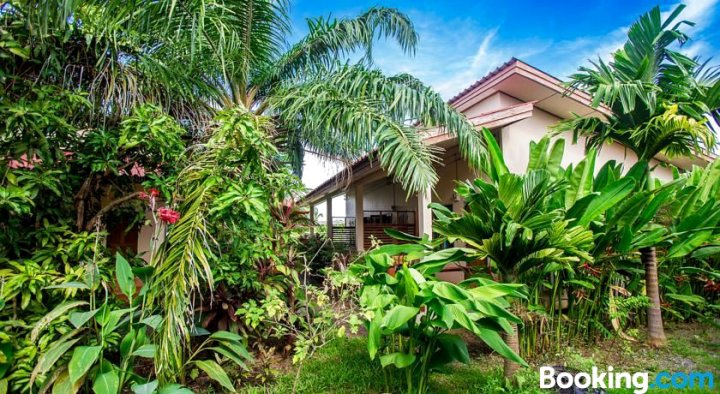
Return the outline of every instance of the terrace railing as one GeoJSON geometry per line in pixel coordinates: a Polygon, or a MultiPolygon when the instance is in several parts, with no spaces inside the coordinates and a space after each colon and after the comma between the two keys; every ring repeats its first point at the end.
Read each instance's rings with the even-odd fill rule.
{"type": "MultiPolygon", "coordinates": [[[[366,210],[363,215],[363,222],[364,232],[363,237],[365,250],[371,246],[371,236],[376,238],[386,244],[400,243],[385,233],[385,228],[392,228],[396,230],[415,235],[417,234],[417,228],[416,215],[415,211],[403,210],[366,210]]],[[[333,227],[332,231],[334,243],[342,243],[354,248],[355,244],[356,217],[332,217],[333,227]]]]}

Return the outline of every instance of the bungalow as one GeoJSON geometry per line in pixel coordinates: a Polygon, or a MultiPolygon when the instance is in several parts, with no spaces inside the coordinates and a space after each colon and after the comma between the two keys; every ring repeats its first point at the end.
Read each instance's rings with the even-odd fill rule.
{"type": "MultiPolygon", "coordinates": [[[[355,162],[348,171],[342,171],[307,194],[304,199],[312,208],[324,203],[328,235],[337,242],[344,242],[358,251],[369,249],[372,236],[384,242],[394,242],[384,232],[384,228],[392,228],[416,235],[425,234],[432,236],[432,214],[427,205],[432,202],[444,205],[456,212],[461,212],[464,204],[454,192],[455,182],[475,179],[478,175],[459,154],[457,139],[445,134],[430,133],[425,141],[443,148],[441,161],[434,166],[440,179],[433,189],[407,197],[406,191],[383,170],[377,161],[367,156],[355,162]],[[333,216],[332,198],[345,195],[345,217],[333,216]]],[[[590,95],[580,90],[568,93],[560,80],[520,60],[513,58],[508,61],[449,100],[449,104],[465,115],[477,128],[486,127],[492,131],[499,143],[510,171],[521,172],[527,167],[530,140],[536,141],[546,134],[549,127],[561,120],[570,118],[573,114],[602,117],[610,114],[606,107],[593,108],[590,95]]],[[[708,162],[700,157],[670,159],[657,156],[654,175],[663,180],[673,179],[668,163],[685,170],[694,164],[703,165],[708,162]]],[[[633,152],[617,143],[604,146],[597,158],[598,165],[613,160],[626,163],[626,168],[638,161],[633,152]]],[[[584,145],[567,143],[562,165],[579,162],[584,156],[584,145]]],[[[452,269],[442,275],[449,280],[458,280],[463,273],[452,269]]],[[[568,142],[572,142],[571,135],[565,135],[568,142]]]]}

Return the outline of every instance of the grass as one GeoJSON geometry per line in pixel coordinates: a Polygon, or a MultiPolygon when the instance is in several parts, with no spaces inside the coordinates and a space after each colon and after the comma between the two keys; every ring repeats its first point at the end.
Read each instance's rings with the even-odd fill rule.
{"type": "MultiPolygon", "coordinates": [[[[335,339],[302,366],[297,385],[297,393],[380,393],[387,392],[384,382],[383,372],[378,362],[371,362],[367,354],[365,338],[335,339]]],[[[429,392],[442,394],[457,393],[481,393],[502,392],[522,394],[539,393],[537,373],[528,370],[522,374],[525,381],[522,388],[498,391],[503,385],[501,366],[502,362],[499,357],[492,356],[474,360],[470,365],[454,364],[433,375],[429,392]]],[[[248,394],[271,393],[292,393],[295,374],[290,371],[280,376],[274,383],[265,387],[246,387],[239,391],[248,394]]],[[[398,387],[390,387],[390,392],[399,392],[398,387]]]]}
{"type": "MultiPolygon", "coordinates": [[[[538,367],[544,365],[561,365],[573,371],[589,371],[594,365],[603,370],[611,364],[617,371],[649,371],[652,380],[655,372],[666,370],[671,372],[710,371],[720,380],[720,330],[714,327],[698,325],[669,325],[667,332],[669,340],[668,346],[662,349],[652,349],[638,342],[629,342],[619,339],[603,341],[591,344],[576,344],[564,348],[561,352],[546,354],[529,361],[534,367],[521,372],[521,388],[507,388],[502,377],[502,359],[495,355],[485,354],[477,351],[477,344],[470,344],[473,361],[467,365],[455,363],[432,375],[430,393],[510,393],[523,394],[549,392],[539,389],[538,367]]],[[[378,362],[371,362],[367,355],[365,338],[345,338],[335,340],[322,349],[302,366],[297,382],[296,393],[370,393],[399,392],[398,387],[385,387],[383,373],[378,362]]],[[[265,386],[242,387],[239,392],[248,394],[261,393],[292,393],[297,370],[291,368],[280,374],[274,382],[265,386]]],[[[693,394],[718,392],[716,383],[716,390],[670,390],[650,389],[648,393],[672,393],[693,394]]],[[[632,393],[632,390],[608,390],[609,393],[632,393]]]]}

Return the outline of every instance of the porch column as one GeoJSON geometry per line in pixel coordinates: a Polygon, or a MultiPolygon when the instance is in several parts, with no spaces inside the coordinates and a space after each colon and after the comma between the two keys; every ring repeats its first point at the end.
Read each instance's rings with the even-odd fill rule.
{"type": "Polygon", "coordinates": [[[316,227],[315,218],[315,208],[314,204],[310,204],[309,206],[309,210],[310,228],[310,234],[313,235],[315,234],[315,225],[316,227]]]}
{"type": "Polygon", "coordinates": [[[432,211],[428,206],[431,202],[431,190],[429,187],[428,189],[418,192],[418,216],[417,220],[418,228],[418,235],[423,237],[423,234],[427,234],[432,240],[432,211]]]}
{"type": "Polygon", "coordinates": [[[327,235],[328,239],[332,239],[333,230],[332,211],[332,197],[327,197],[326,200],[326,219],[327,235]]]}
{"type": "Polygon", "coordinates": [[[355,235],[356,248],[358,252],[362,252],[364,249],[364,206],[363,202],[364,198],[364,189],[363,185],[357,184],[355,187],[355,235]]]}

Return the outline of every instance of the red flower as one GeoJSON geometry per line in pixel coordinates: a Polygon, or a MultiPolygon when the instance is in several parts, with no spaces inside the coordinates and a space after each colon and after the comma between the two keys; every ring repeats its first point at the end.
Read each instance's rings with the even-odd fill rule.
{"type": "Polygon", "coordinates": [[[148,194],[144,192],[140,192],[138,198],[142,200],[146,200],[149,199],[149,195],[148,194]]]}
{"type": "Polygon", "coordinates": [[[154,188],[153,188],[149,190],[150,194],[152,197],[156,197],[160,194],[158,190],[154,188]]]}
{"type": "Polygon", "coordinates": [[[160,220],[167,223],[172,224],[176,223],[180,218],[180,213],[170,208],[158,208],[158,215],[160,220]]]}

